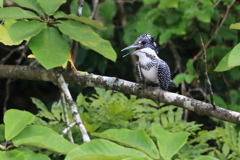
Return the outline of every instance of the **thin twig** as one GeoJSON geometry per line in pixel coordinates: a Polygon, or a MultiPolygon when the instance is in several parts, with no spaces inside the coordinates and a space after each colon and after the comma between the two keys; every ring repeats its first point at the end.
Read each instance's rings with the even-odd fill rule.
{"type": "Polygon", "coordinates": [[[92,0],[93,6],[93,10],[89,18],[89,19],[93,19],[97,11],[99,0],[92,0]]]}
{"type": "Polygon", "coordinates": [[[72,112],[72,114],[77,126],[79,127],[80,131],[82,134],[83,141],[86,142],[90,141],[90,140],[89,136],[81,119],[77,109],[76,105],[73,100],[67,85],[62,75],[63,74],[57,74],[59,87],[60,87],[65,96],[66,100],[69,105],[72,112]]]}
{"type": "Polygon", "coordinates": [[[217,110],[216,109],[216,107],[214,102],[213,93],[210,80],[208,76],[207,69],[207,63],[206,54],[206,50],[201,36],[199,33],[201,43],[202,45],[203,51],[203,55],[204,69],[204,73],[207,85],[207,87],[210,93],[210,97],[211,103],[213,107],[213,109],[217,110]]]}
{"type": "MultiPolygon", "coordinates": [[[[229,11],[233,4],[234,4],[235,0],[233,0],[228,6],[227,4],[227,8],[224,16],[221,22],[217,27],[213,35],[212,36],[204,46],[204,48],[207,48],[208,46],[217,35],[222,26],[226,19],[228,15],[229,11]]],[[[196,61],[198,57],[202,54],[203,50],[202,48],[198,53],[198,54],[194,56],[193,61],[194,62],[196,61]]]]}
{"type": "MultiPolygon", "coordinates": [[[[63,92],[61,92],[61,102],[63,110],[63,115],[66,122],[66,123],[67,128],[70,124],[70,121],[69,121],[67,109],[66,104],[65,97],[63,92]]],[[[70,142],[74,143],[74,142],[71,130],[69,128],[68,133],[68,135],[70,142]]],[[[63,133],[62,137],[64,135],[63,133]]]]}
{"type": "Polygon", "coordinates": [[[64,136],[68,131],[68,134],[71,130],[70,129],[77,124],[75,123],[77,122],[74,122],[70,124],[66,127],[68,128],[66,128],[62,131],[61,136],[64,136]]]}

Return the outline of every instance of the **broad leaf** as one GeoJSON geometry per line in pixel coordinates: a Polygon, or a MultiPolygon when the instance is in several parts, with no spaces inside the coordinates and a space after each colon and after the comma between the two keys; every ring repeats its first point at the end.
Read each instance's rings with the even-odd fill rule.
{"type": "Polygon", "coordinates": [[[34,37],[30,39],[29,43],[29,47],[32,51],[38,61],[47,69],[48,69],[59,66],[65,63],[68,59],[70,51],[69,52],[69,47],[67,43],[60,34],[56,28],[49,27],[45,29],[44,29],[38,34],[34,37]]]}
{"type": "Polygon", "coordinates": [[[183,73],[179,73],[181,74],[176,75],[174,79],[172,80],[177,84],[178,84],[182,83],[185,79],[187,75],[188,74],[183,73]]]}
{"type": "Polygon", "coordinates": [[[103,55],[105,57],[113,61],[117,60],[116,59],[116,53],[113,49],[109,41],[107,41],[103,39],[88,26],[85,25],[75,21],[69,20],[65,21],[58,21],[61,23],[57,25],[62,33],[63,33],[70,36],[70,37],[79,42],[83,45],[88,47],[103,55]]]}
{"type": "Polygon", "coordinates": [[[8,28],[16,22],[15,20],[6,20],[4,23],[4,25],[0,25],[0,42],[1,42],[5,45],[11,45],[9,46],[14,45],[19,45],[22,41],[17,42],[13,42],[13,41],[10,37],[8,32],[8,28]]]}
{"type": "Polygon", "coordinates": [[[150,159],[148,156],[141,152],[134,149],[124,147],[109,141],[100,139],[95,139],[91,141],[83,144],[80,146],[70,151],[70,153],[66,156],[65,160],[68,160],[87,159],[88,156],[95,157],[98,155],[100,156],[102,160],[103,160],[105,156],[107,159],[116,160],[118,160],[129,157],[140,157],[143,159],[150,159]]]}
{"type": "Polygon", "coordinates": [[[230,29],[236,29],[240,30],[240,23],[234,23],[236,24],[231,24],[230,27],[230,29]]]}
{"type": "Polygon", "coordinates": [[[117,142],[124,145],[124,146],[128,146],[140,151],[148,155],[154,159],[159,159],[159,153],[156,147],[156,146],[150,137],[142,130],[137,130],[119,129],[110,129],[101,133],[96,133],[92,134],[92,135],[107,139],[113,141],[117,142]]]}
{"type": "Polygon", "coordinates": [[[171,133],[167,131],[166,131],[159,125],[152,125],[152,134],[157,138],[157,142],[159,149],[159,151],[162,157],[167,160],[172,158],[186,142],[189,135],[189,133],[187,132],[183,132],[171,133]]]}
{"type": "Polygon", "coordinates": [[[66,154],[79,145],[77,145],[72,143],[68,141],[62,137],[57,133],[51,129],[47,127],[41,126],[33,125],[26,128],[18,135],[14,138],[13,137],[12,141],[16,146],[23,145],[29,145],[33,146],[50,150],[54,151],[59,153],[66,154]]]}
{"type": "Polygon", "coordinates": [[[13,150],[9,150],[11,151],[0,151],[0,159],[3,160],[26,160],[23,154],[24,153],[19,152],[21,151],[13,150]]]}
{"type": "Polygon", "coordinates": [[[21,6],[25,8],[28,8],[33,10],[39,13],[42,13],[42,10],[40,6],[37,2],[36,0],[11,0],[11,1],[16,3],[21,6]]]}
{"type": "Polygon", "coordinates": [[[189,74],[194,75],[194,71],[193,60],[191,59],[189,59],[186,65],[187,70],[189,74]]]}
{"type": "Polygon", "coordinates": [[[73,14],[66,15],[64,12],[60,11],[58,12],[56,12],[56,14],[54,16],[55,19],[66,18],[66,19],[70,19],[82,22],[86,24],[91,25],[91,26],[101,30],[105,30],[107,28],[105,27],[104,26],[102,22],[93,20],[86,17],[78,17],[77,15],[73,14]]]}
{"type": "Polygon", "coordinates": [[[21,154],[22,152],[25,158],[25,160],[51,160],[47,155],[40,153],[36,153],[32,150],[28,148],[24,147],[20,147],[22,148],[17,148],[16,150],[21,152],[21,154]]]}
{"type": "Polygon", "coordinates": [[[194,75],[186,75],[185,80],[189,85],[193,80],[195,77],[194,75]]]}
{"type": "Polygon", "coordinates": [[[35,14],[33,12],[24,10],[18,7],[9,7],[5,8],[0,8],[0,20],[15,19],[29,18],[30,19],[39,19],[39,17],[35,14]]]}
{"type": "Polygon", "coordinates": [[[231,51],[229,55],[228,62],[228,66],[231,67],[239,66],[240,64],[240,60],[239,62],[240,58],[240,43],[236,45],[231,51]]]}
{"type": "Polygon", "coordinates": [[[37,1],[43,9],[45,13],[49,15],[53,15],[55,12],[60,6],[61,5],[67,1],[65,0],[37,0],[37,1]]]}
{"type": "Polygon", "coordinates": [[[214,157],[208,156],[201,156],[195,159],[193,160],[219,160],[219,159],[214,157]]]}
{"type": "Polygon", "coordinates": [[[15,23],[14,23],[8,30],[10,38],[15,42],[17,42],[26,39],[30,38],[38,34],[42,29],[46,28],[46,25],[47,24],[36,21],[19,21],[15,23]],[[20,28],[22,29],[19,29],[20,28]]]}
{"type": "Polygon", "coordinates": [[[162,9],[169,8],[177,8],[178,6],[178,4],[179,0],[170,0],[172,1],[166,0],[161,0],[161,3],[159,3],[158,8],[162,9]]]}
{"type": "Polygon", "coordinates": [[[99,4],[99,15],[103,18],[107,20],[112,20],[116,13],[116,5],[114,1],[110,0],[105,0],[105,1],[99,4]],[[112,14],[109,14],[110,13],[112,14]]]}
{"type": "Polygon", "coordinates": [[[8,142],[10,140],[20,133],[26,126],[34,121],[35,117],[34,115],[29,112],[17,110],[15,109],[9,109],[11,110],[7,110],[4,116],[5,130],[5,138],[8,142]],[[17,116],[18,120],[16,121],[13,120],[16,119],[17,116]]]}
{"type": "Polygon", "coordinates": [[[0,6],[2,9],[3,5],[3,0],[0,0],[0,6]]]}
{"type": "Polygon", "coordinates": [[[231,69],[234,67],[229,67],[229,59],[228,61],[229,57],[230,53],[231,55],[231,51],[225,56],[224,56],[218,64],[214,71],[219,72],[226,71],[231,69]]]}

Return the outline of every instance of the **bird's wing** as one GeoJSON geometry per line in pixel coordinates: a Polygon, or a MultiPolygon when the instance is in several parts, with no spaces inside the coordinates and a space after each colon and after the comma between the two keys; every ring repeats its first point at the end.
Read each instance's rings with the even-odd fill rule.
{"type": "Polygon", "coordinates": [[[158,76],[158,80],[162,89],[165,90],[167,90],[170,83],[171,79],[170,80],[171,75],[169,67],[165,61],[161,60],[158,63],[157,68],[158,76]]]}
{"type": "Polygon", "coordinates": [[[141,82],[144,82],[144,78],[142,73],[141,70],[139,62],[136,62],[136,68],[137,74],[141,82]]]}

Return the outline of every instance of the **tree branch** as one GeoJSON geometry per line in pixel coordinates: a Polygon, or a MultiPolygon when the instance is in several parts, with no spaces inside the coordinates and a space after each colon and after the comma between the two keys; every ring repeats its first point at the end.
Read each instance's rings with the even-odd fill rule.
{"type": "Polygon", "coordinates": [[[56,83],[57,79],[55,75],[54,70],[62,74],[64,78],[67,83],[72,84],[83,87],[95,87],[104,88],[110,90],[115,90],[121,92],[125,94],[130,94],[135,95],[139,97],[149,98],[155,101],[161,102],[173,105],[187,109],[201,115],[205,115],[238,124],[240,124],[240,113],[233,111],[221,108],[216,106],[216,110],[214,110],[211,104],[207,103],[174,93],[169,92],[156,88],[149,87],[142,91],[142,85],[128,81],[113,77],[99,76],[101,75],[86,74],[72,71],[68,71],[62,68],[56,68],[53,70],[46,70],[42,68],[36,67],[20,66],[4,65],[0,65],[0,78],[10,78],[30,80],[35,80],[52,82],[56,83]]]}

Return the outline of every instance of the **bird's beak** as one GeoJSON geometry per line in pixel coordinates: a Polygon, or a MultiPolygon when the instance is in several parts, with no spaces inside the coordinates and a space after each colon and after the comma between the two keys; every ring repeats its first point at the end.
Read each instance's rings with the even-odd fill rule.
{"type": "MultiPolygon", "coordinates": [[[[128,49],[138,48],[138,46],[132,45],[130,46],[129,46],[121,50],[121,51],[130,50],[128,49]]],[[[125,57],[133,53],[134,52],[136,51],[131,51],[133,52],[128,53],[122,57],[125,57]]]]}

